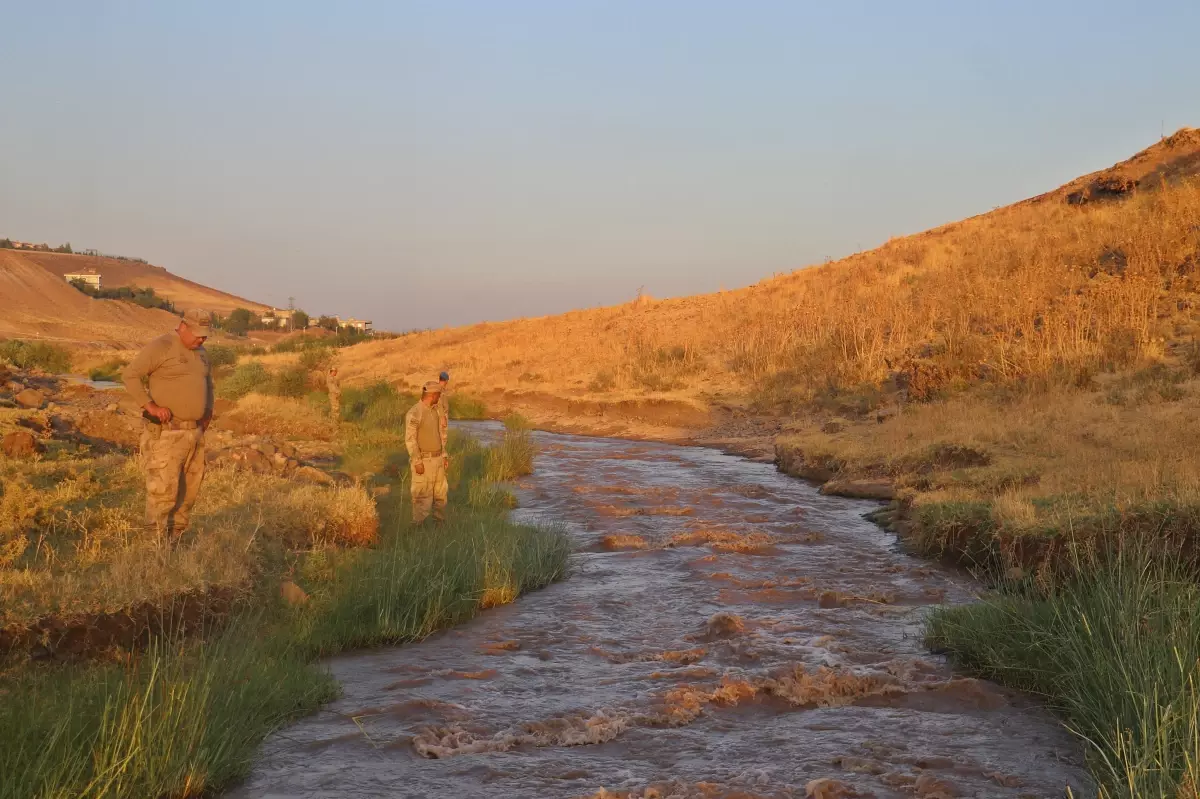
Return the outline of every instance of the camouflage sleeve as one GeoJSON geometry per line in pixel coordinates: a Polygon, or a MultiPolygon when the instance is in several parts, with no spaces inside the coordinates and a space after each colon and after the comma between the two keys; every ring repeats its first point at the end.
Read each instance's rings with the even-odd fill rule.
{"type": "Polygon", "coordinates": [[[206,389],[205,412],[202,420],[206,423],[211,422],[213,415],[215,399],[215,388],[211,370],[210,365],[206,379],[206,389]]]}
{"type": "Polygon", "coordinates": [[[441,437],[444,446],[447,440],[449,413],[449,405],[447,397],[444,393],[439,399],[438,407],[439,415],[439,422],[441,437]]]}
{"type": "Polygon", "coordinates": [[[122,380],[127,391],[136,402],[139,408],[151,402],[151,397],[142,381],[160,366],[163,360],[165,349],[160,339],[156,339],[143,348],[134,359],[122,371],[122,380]]]}
{"type": "Polygon", "coordinates": [[[418,406],[414,405],[406,414],[404,423],[405,427],[405,446],[411,460],[414,461],[419,458],[419,450],[417,442],[417,433],[419,425],[418,413],[417,410],[418,406]]]}

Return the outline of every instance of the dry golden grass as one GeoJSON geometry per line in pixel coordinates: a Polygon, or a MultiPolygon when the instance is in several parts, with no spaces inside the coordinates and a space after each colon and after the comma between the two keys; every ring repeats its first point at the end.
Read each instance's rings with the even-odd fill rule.
{"type": "MultiPolygon", "coordinates": [[[[357,381],[385,377],[416,385],[444,367],[453,373],[457,386],[479,393],[501,388],[613,399],[652,394],[698,398],[746,396],[745,383],[757,380],[766,406],[780,408],[838,390],[870,386],[883,393],[889,372],[907,370],[917,398],[984,379],[1003,382],[1067,371],[1121,367],[1160,355],[1185,305],[1199,300],[1195,273],[1200,245],[1200,185],[1183,183],[1138,193],[1121,201],[1069,205],[1063,191],[928,232],[892,241],[875,250],[765,281],[736,291],[420,333],[357,346],[342,354],[343,375],[357,381]]],[[[1149,150],[1149,158],[1172,156],[1182,148],[1200,148],[1200,133],[1184,131],[1149,150]]]]}
{"type": "Polygon", "coordinates": [[[336,437],[337,430],[336,425],[326,414],[303,399],[273,396],[251,393],[238,401],[232,410],[222,416],[219,425],[249,435],[263,435],[315,441],[329,441],[336,437]]]}
{"type": "Polygon", "coordinates": [[[887,476],[895,479],[918,504],[962,500],[990,500],[995,521],[1013,530],[1050,522],[1083,506],[1101,504],[1119,508],[1157,499],[1189,503],[1200,500],[1200,428],[1194,422],[1200,412],[1200,382],[1182,367],[1170,368],[1159,366],[1120,376],[1105,376],[1096,390],[1054,387],[1045,391],[1019,394],[1006,402],[975,392],[932,403],[907,407],[900,415],[880,424],[872,422],[844,425],[836,432],[824,432],[817,423],[781,436],[778,444],[801,452],[808,459],[843,463],[845,476],[887,476]],[[980,456],[990,461],[984,465],[972,465],[980,456]]]}
{"type": "Polygon", "coordinates": [[[157,601],[191,590],[213,587],[246,588],[259,565],[257,543],[272,539],[286,546],[309,546],[325,543],[360,545],[374,540],[378,525],[374,503],[362,487],[327,487],[297,483],[281,478],[217,468],[210,470],[194,516],[195,534],[176,547],[166,549],[142,522],[144,496],[141,477],[132,459],[112,455],[104,458],[28,463],[3,462],[0,469],[0,627],[29,622],[47,615],[74,617],[119,610],[144,601],[157,601]]]}

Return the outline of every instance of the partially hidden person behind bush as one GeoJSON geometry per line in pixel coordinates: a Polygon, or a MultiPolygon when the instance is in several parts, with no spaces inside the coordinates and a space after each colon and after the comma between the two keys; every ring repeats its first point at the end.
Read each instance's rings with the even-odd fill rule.
{"type": "Polygon", "coordinates": [[[423,524],[431,513],[436,521],[444,521],[448,494],[447,468],[449,464],[444,445],[444,428],[439,403],[442,392],[442,383],[432,380],[424,385],[421,399],[405,415],[405,443],[411,466],[411,488],[413,525],[423,524]]]}
{"type": "Polygon", "coordinates": [[[330,412],[330,416],[336,424],[341,418],[341,392],[340,381],[338,377],[338,371],[336,367],[331,366],[328,371],[326,378],[326,383],[330,412]]]}
{"type": "Polygon", "coordinates": [[[210,364],[203,345],[211,331],[211,314],[203,309],[192,309],[186,312],[175,330],[151,341],[121,373],[125,388],[143,410],[144,427],[140,442],[140,456],[146,482],[146,519],[167,540],[178,538],[188,527],[191,509],[199,493],[205,470],[204,434],[212,417],[213,389],[210,364]]]}

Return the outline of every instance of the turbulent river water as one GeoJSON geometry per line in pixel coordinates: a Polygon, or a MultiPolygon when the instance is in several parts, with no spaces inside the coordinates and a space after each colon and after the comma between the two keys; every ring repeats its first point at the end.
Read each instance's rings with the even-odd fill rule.
{"type": "MultiPolygon", "coordinates": [[[[874,503],[828,497],[764,464],[706,449],[540,433],[536,473],[519,484],[520,518],[564,524],[577,544],[576,568],[571,578],[418,644],[347,655],[327,663],[345,690],[342,699],[268,739],[253,772],[234,797],[603,797],[611,794],[641,797],[1060,797],[1069,784],[1079,797],[1088,793],[1076,742],[1039,706],[989,683],[958,677],[921,643],[921,614],[930,604],[969,601],[977,587],[965,577],[900,553],[893,538],[861,517],[874,503]]],[[[493,436],[495,427],[479,425],[476,433],[493,436]]]]}

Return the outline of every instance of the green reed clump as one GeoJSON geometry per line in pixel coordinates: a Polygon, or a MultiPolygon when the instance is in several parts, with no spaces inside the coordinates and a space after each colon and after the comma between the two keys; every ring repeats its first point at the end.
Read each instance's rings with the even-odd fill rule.
{"type": "Polygon", "coordinates": [[[340,568],[327,593],[319,598],[321,607],[310,617],[304,640],[319,654],[328,654],[351,648],[419,640],[439,629],[458,624],[474,616],[482,608],[510,601],[521,593],[545,586],[566,575],[570,552],[569,540],[561,531],[515,524],[502,519],[493,511],[455,513],[440,527],[391,537],[379,548],[359,552],[340,568]]]}
{"type": "Polygon", "coordinates": [[[254,391],[266,392],[272,383],[272,375],[263,364],[257,361],[251,361],[237,365],[229,376],[217,381],[215,387],[215,392],[218,397],[233,400],[239,399],[254,391]]]}
{"type": "Polygon", "coordinates": [[[524,417],[514,413],[506,417],[504,421],[505,431],[500,441],[496,444],[488,448],[485,473],[487,480],[494,482],[503,482],[532,473],[537,448],[533,441],[529,423],[524,417]]]}
{"type": "Polygon", "coordinates": [[[208,640],[157,640],[127,664],[97,663],[20,671],[4,683],[0,712],[0,799],[56,799],[70,797],[194,797],[225,787],[246,773],[259,743],[272,729],[303,713],[310,712],[336,695],[336,687],[328,673],[307,663],[288,639],[261,635],[262,617],[249,615],[208,640]]]}
{"type": "Polygon", "coordinates": [[[449,408],[449,418],[455,420],[481,420],[487,418],[487,408],[483,401],[475,397],[455,393],[451,393],[448,400],[449,408]]]}
{"type": "Polygon", "coordinates": [[[1200,587],[1183,559],[1163,550],[1159,541],[1122,542],[1118,551],[1080,565],[1065,583],[1048,588],[1027,583],[1005,585],[997,595],[973,605],[942,608],[932,614],[927,628],[931,645],[947,652],[956,663],[977,674],[1045,697],[1064,717],[1069,728],[1084,741],[1101,797],[1194,797],[1200,787],[1200,587]]]}

